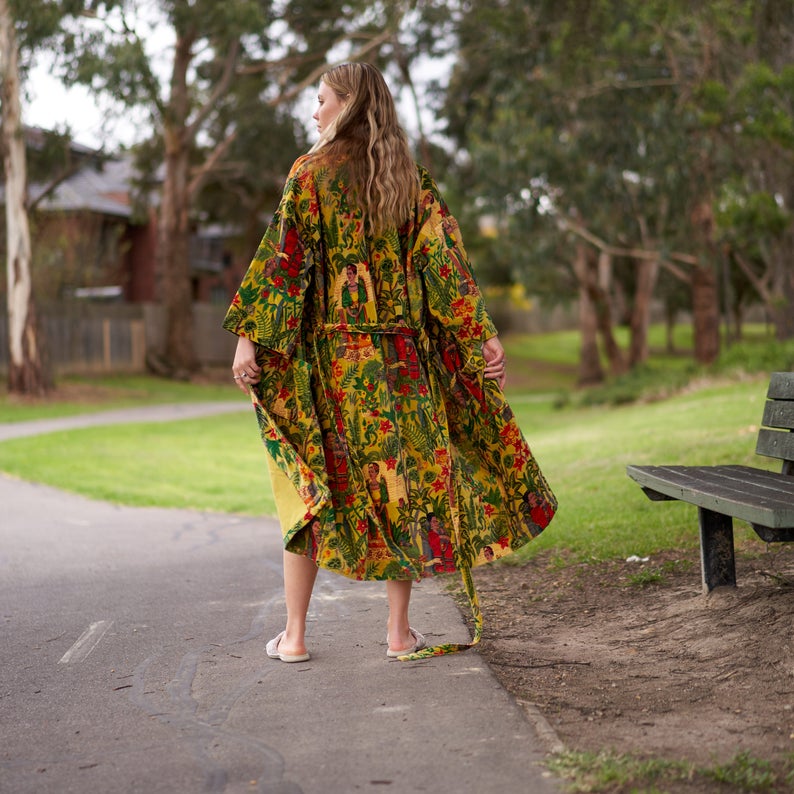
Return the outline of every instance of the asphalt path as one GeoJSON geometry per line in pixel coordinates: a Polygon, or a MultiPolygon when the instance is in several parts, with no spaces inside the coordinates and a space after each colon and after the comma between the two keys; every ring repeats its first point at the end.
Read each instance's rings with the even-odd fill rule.
{"type": "MultiPolygon", "coordinates": [[[[162,509],[120,507],[0,475],[0,793],[92,792],[264,792],[271,794],[435,791],[545,793],[560,790],[539,765],[554,738],[536,712],[515,702],[503,689],[476,650],[407,664],[385,658],[386,604],[383,583],[358,583],[321,571],[311,605],[308,639],[312,661],[289,665],[266,658],[263,643],[284,627],[280,533],[274,519],[162,509]]],[[[442,582],[430,579],[415,586],[411,619],[432,643],[467,640],[468,630],[442,582]]],[[[152,410],[139,420],[154,421],[152,410]]]]}

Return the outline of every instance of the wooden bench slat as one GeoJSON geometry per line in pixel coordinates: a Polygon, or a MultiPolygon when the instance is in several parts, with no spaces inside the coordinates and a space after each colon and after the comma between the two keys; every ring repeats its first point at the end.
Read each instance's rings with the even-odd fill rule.
{"type": "Polygon", "coordinates": [[[773,399],[794,400],[794,373],[790,372],[776,372],[771,374],[767,395],[768,398],[773,399]]]}
{"type": "Polygon", "coordinates": [[[794,478],[771,472],[744,466],[722,466],[700,467],[678,466],[641,466],[629,465],[626,473],[641,486],[675,499],[690,503],[709,510],[743,520],[749,523],[774,528],[794,528],[794,478]]]}
{"type": "Polygon", "coordinates": [[[763,414],[762,425],[769,428],[776,428],[788,430],[794,429],[794,401],[774,400],[767,400],[763,414]]]}
{"type": "Polygon", "coordinates": [[[783,460],[794,460],[794,433],[782,430],[774,430],[766,428],[760,428],[756,446],[756,453],[762,455],[783,460]]]}

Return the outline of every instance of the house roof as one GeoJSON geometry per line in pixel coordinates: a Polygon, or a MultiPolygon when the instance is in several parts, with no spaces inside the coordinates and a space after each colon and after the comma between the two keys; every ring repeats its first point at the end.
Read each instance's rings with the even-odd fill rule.
{"type": "MultiPolygon", "coordinates": [[[[130,187],[134,176],[131,158],[107,159],[100,163],[89,163],[62,182],[46,197],[38,205],[39,211],[91,211],[106,215],[124,218],[131,217],[130,187]]],[[[46,187],[42,184],[30,184],[29,193],[32,200],[36,200],[46,187]]]]}

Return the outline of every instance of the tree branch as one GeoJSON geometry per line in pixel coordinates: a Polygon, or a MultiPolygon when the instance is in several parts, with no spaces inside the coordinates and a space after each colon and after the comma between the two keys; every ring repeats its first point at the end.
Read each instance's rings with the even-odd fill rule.
{"type": "Polygon", "coordinates": [[[624,81],[606,80],[591,84],[574,93],[572,98],[579,100],[593,97],[611,90],[634,90],[652,87],[669,87],[678,85],[678,78],[657,78],[646,80],[630,80],[624,81]]]}
{"type": "Polygon", "coordinates": [[[26,206],[27,212],[32,212],[36,210],[39,204],[53,192],[62,183],[79,171],[83,164],[80,162],[75,162],[70,167],[65,169],[44,186],[42,192],[33,199],[29,199],[26,206]]]}
{"type": "Polygon", "coordinates": [[[231,44],[224,65],[222,76],[213,89],[211,95],[195,117],[186,128],[186,136],[188,140],[193,140],[199,129],[215,107],[218,100],[226,94],[234,76],[236,64],[240,49],[240,39],[235,39],[231,44]]]}
{"type": "Polygon", "coordinates": [[[219,161],[226,153],[236,138],[238,134],[236,130],[230,133],[225,139],[220,142],[202,164],[199,168],[196,169],[187,187],[187,192],[189,197],[189,201],[191,201],[202,185],[206,178],[214,169],[219,161]]]}
{"type": "Polygon", "coordinates": [[[395,31],[387,29],[363,45],[348,57],[330,64],[323,63],[318,66],[304,79],[287,91],[281,94],[268,102],[269,105],[274,106],[290,100],[296,96],[319,79],[322,74],[340,63],[358,61],[374,49],[376,49],[393,37],[395,31]]]}
{"type": "MultiPolygon", "coordinates": [[[[594,234],[580,224],[567,217],[559,216],[559,223],[562,229],[573,233],[585,240],[600,250],[614,257],[623,257],[646,260],[657,260],[674,273],[675,267],[666,263],[672,261],[696,267],[699,263],[698,258],[692,255],[679,252],[664,254],[660,251],[640,248],[625,248],[611,245],[594,234]]],[[[683,271],[678,270],[679,278],[683,271]]],[[[684,275],[684,281],[689,279],[684,275]]]]}
{"type": "Polygon", "coordinates": [[[749,263],[742,254],[735,250],[732,250],[733,257],[743,272],[756,290],[763,301],[768,307],[772,302],[772,296],[769,290],[767,280],[760,277],[755,273],[749,263]]]}

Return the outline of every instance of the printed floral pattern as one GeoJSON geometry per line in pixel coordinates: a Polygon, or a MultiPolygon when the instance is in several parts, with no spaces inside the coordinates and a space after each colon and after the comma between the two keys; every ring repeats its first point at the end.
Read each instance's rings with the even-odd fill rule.
{"type": "Polygon", "coordinates": [[[277,211],[226,316],[224,327],[257,343],[263,374],[252,395],[263,440],[269,455],[290,480],[305,509],[282,527],[286,549],[310,556],[320,566],[355,579],[411,579],[469,568],[509,554],[541,532],[553,517],[557,504],[497,384],[483,378],[482,342],[496,334],[474,278],[455,222],[427,171],[420,167],[422,189],[414,216],[400,229],[369,237],[345,176],[344,163],[327,164],[305,155],[294,164],[277,211]]]}

